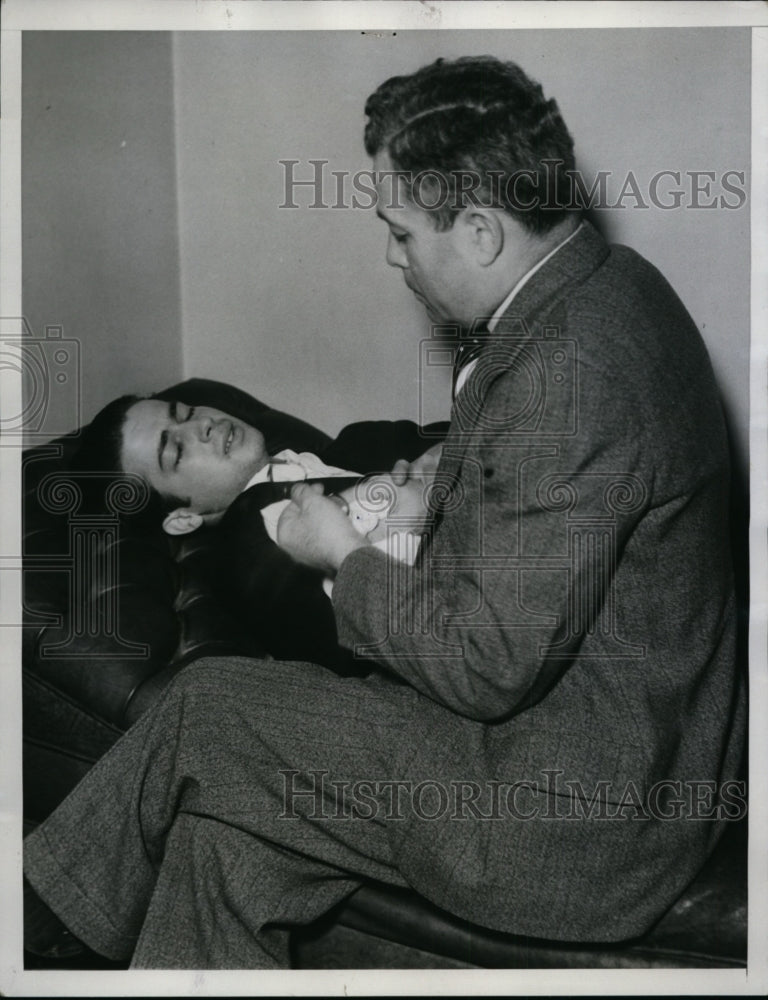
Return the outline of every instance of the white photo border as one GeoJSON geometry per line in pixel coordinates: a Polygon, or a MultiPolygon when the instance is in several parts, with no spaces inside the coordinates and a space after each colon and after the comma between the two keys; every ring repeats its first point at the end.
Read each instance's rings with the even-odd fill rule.
{"type": "MultiPolygon", "coordinates": [[[[768,436],[768,172],[768,10],[763,3],[576,3],[364,2],[246,2],[242,0],[109,0],[5,0],[2,9],[2,160],[0,164],[2,227],[0,238],[0,316],[21,316],[21,33],[32,30],[192,30],[196,31],[365,29],[372,30],[507,28],[551,28],[748,27],[752,29],[752,180],[751,199],[752,249],[750,425],[751,483],[750,756],[754,790],[750,811],[749,972],[724,970],[501,970],[413,971],[173,972],[40,972],[23,970],[21,931],[21,731],[20,633],[6,628],[0,648],[0,731],[2,735],[0,802],[0,858],[4,905],[0,913],[0,991],[11,996],[342,995],[432,995],[733,994],[763,995],[768,989],[768,807],[759,800],[760,778],[768,763],[768,728],[760,724],[768,714],[768,678],[766,674],[768,575],[768,436]]],[[[0,447],[2,503],[0,510],[0,567],[14,567],[20,556],[19,450],[0,447]]],[[[21,608],[20,573],[3,573],[0,598],[10,614],[21,608]]],[[[18,413],[21,388],[8,373],[3,373],[1,407],[18,413]]]]}

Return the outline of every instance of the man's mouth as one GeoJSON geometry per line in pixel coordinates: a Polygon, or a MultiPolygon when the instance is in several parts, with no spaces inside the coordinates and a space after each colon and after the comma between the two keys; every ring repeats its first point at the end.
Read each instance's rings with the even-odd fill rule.
{"type": "Polygon", "coordinates": [[[230,428],[224,440],[224,455],[228,455],[234,441],[236,427],[232,424],[230,424],[230,428]]]}

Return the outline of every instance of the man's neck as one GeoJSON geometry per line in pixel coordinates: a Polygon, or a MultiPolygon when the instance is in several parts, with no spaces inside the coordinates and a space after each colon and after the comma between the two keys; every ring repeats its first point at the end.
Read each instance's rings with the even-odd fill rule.
{"type": "Polygon", "coordinates": [[[569,213],[564,220],[547,233],[545,237],[540,241],[542,245],[537,259],[541,259],[545,256],[553,249],[565,241],[578,229],[582,222],[582,217],[580,213],[569,213]]]}
{"type": "Polygon", "coordinates": [[[492,319],[488,324],[491,329],[517,293],[540,266],[575,235],[581,224],[581,218],[577,216],[571,216],[541,237],[536,235],[530,238],[530,252],[524,248],[522,253],[515,251],[515,267],[511,269],[513,279],[510,286],[508,270],[502,292],[497,297],[492,319]]]}
{"type": "Polygon", "coordinates": [[[527,233],[513,250],[516,257],[517,266],[513,284],[520,280],[532,269],[574,233],[581,223],[581,218],[577,215],[568,215],[563,221],[544,234],[527,233]]]}

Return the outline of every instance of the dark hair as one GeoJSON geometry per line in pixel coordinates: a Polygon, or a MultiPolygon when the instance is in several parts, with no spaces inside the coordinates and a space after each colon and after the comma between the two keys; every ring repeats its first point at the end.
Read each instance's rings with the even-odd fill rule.
{"type": "MultiPolygon", "coordinates": [[[[71,461],[71,470],[83,476],[83,488],[91,495],[91,503],[97,503],[97,495],[103,494],[104,478],[112,476],[116,482],[125,474],[122,463],[123,436],[126,418],[130,409],[138,402],[156,397],[139,395],[124,395],[110,402],[98,413],[82,432],[80,443],[71,461]],[[88,475],[96,474],[89,485],[88,475]]],[[[189,501],[182,498],[161,494],[145,480],[149,495],[149,503],[142,507],[142,520],[156,519],[163,514],[180,506],[187,506],[189,501]]]]}
{"type": "Polygon", "coordinates": [[[98,413],[82,432],[80,443],[72,461],[72,468],[81,472],[98,472],[118,474],[123,471],[122,462],[123,429],[128,411],[138,402],[147,397],[137,395],[124,395],[110,402],[98,413]]]}
{"type": "Polygon", "coordinates": [[[573,141],[554,100],[546,100],[540,85],[528,77],[514,62],[503,62],[487,55],[447,61],[440,59],[410,75],[389,78],[369,98],[366,104],[365,146],[370,157],[386,150],[395,170],[404,172],[410,187],[409,198],[421,207],[429,210],[438,229],[449,229],[460,211],[471,203],[502,209],[517,218],[531,232],[546,233],[574,209],[569,172],[574,170],[573,141]],[[429,192],[430,203],[418,196],[422,184],[429,192]]]}

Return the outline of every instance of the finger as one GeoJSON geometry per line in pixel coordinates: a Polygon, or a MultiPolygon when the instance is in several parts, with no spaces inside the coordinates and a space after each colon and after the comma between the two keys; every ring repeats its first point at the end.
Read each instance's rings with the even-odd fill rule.
{"type": "Polygon", "coordinates": [[[404,485],[408,478],[410,469],[410,464],[407,460],[399,459],[395,463],[390,474],[395,485],[400,486],[404,485]]]}
{"type": "Polygon", "coordinates": [[[308,490],[306,483],[299,481],[291,488],[290,497],[293,502],[300,504],[302,500],[305,496],[308,490]]]}

